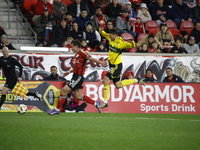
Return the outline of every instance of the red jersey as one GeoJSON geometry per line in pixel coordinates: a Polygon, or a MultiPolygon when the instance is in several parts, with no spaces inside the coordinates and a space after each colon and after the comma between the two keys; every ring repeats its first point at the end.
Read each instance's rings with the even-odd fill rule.
{"type": "Polygon", "coordinates": [[[73,64],[73,73],[76,74],[80,75],[84,75],[86,67],[86,62],[87,60],[90,56],[88,53],[81,50],[77,53],[76,53],[74,57],[72,62],[73,64]]]}
{"type": "Polygon", "coordinates": [[[144,24],[142,23],[137,23],[137,22],[134,24],[135,28],[135,32],[138,33],[145,33],[145,31],[144,24]]]}

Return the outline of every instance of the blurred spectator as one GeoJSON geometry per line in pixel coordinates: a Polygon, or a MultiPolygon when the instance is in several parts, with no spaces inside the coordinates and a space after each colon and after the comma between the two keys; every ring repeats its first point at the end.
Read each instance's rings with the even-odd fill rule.
{"type": "Polygon", "coordinates": [[[162,52],[165,53],[169,53],[173,47],[171,42],[169,41],[171,40],[163,40],[163,45],[162,52]]]}
{"type": "Polygon", "coordinates": [[[139,48],[141,44],[142,45],[144,43],[148,45],[149,45],[153,42],[155,41],[159,47],[162,47],[162,43],[160,42],[159,41],[153,34],[152,32],[151,34],[150,34],[146,36],[141,40],[137,43],[137,47],[139,48]]]}
{"type": "Polygon", "coordinates": [[[96,7],[95,10],[95,14],[92,16],[92,20],[94,29],[97,29],[101,26],[105,27],[104,28],[105,30],[106,26],[106,22],[109,20],[108,16],[107,16],[103,14],[102,13],[102,8],[100,7],[96,7]]]}
{"type": "Polygon", "coordinates": [[[110,0],[96,0],[96,1],[99,5],[103,7],[104,6],[108,6],[110,4],[110,0]]]}
{"type": "Polygon", "coordinates": [[[153,6],[152,13],[152,19],[157,21],[157,22],[159,25],[164,22],[170,19],[171,15],[170,11],[171,12],[170,8],[166,5],[165,5],[163,0],[157,0],[157,3],[153,6]]]}
{"type": "Polygon", "coordinates": [[[171,50],[170,53],[184,53],[184,54],[188,52],[186,51],[185,48],[182,47],[181,39],[179,38],[178,37],[175,41],[175,44],[171,50]]]}
{"type": "Polygon", "coordinates": [[[49,13],[52,14],[53,14],[53,8],[52,4],[49,3],[48,0],[40,0],[42,1],[37,1],[39,2],[35,5],[34,10],[34,15],[41,15],[46,7],[47,10],[48,8],[49,13]]]}
{"type": "Polygon", "coordinates": [[[107,52],[107,50],[105,46],[105,43],[101,42],[100,42],[95,52],[107,52]]]}
{"type": "Polygon", "coordinates": [[[128,15],[130,20],[135,20],[136,18],[136,13],[134,9],[133,7],[132,9],[132,3],[131,2],[127,2],[125,6],[125,7],[128,11],[128,15]]]}
{"type": "Polygon", "coordinates": [[[197,4],[194,8],[193,10],[194,18],[198,21],[200,21],[200,0],[196,0],[197,4]]]}
{"type": "Polygon", "coordinates": [[[8,42],[8,38],[7,35],[3,34],[1,37],[0,49],[2,49],[4,47],[8,47],[8,49],[12,50],[16,50],[16,48],[14,48],[12,44],[8,42]]]}
{"type": "Polygon", "coordinates": [[[74,29],[73,28],[73,23],[77,21],[74,20],[76,19],[72,17],[74,16],[69,12],[65,13],[62,17],[62,18],[66,19],[67,26],[69,29],[70,30],[74,29]]]}
{"type": "Polygon", "coordinates": [[[126,72],[126,79],[134,79],[134,73],[130,70],[126,72]]]}
{"type": "Polygon", "coordinates": [[[114,26],[113,21],[109,20],[108,20],[106,24],[106,29],[104,31],[108,33],[110,33],[110,30],[114,28],[114,26]]]}
{"type": "Polygon", "coordinates": [[[60,23],[61,24],[57,24],[54,29],[53,32],[52,38],[52,42],[51,43],[53,47],[55,47],[62,46],[69,35],[69,31],[70,32],[68,27],[67,26],[66,19],[62,19],[60,23]]]}
{"type": "Polygon", "coordinates": [[[80,16],[81,10],[85,10],[89,13],[87,14],[90,14],[89,9],[86,3],[82,2],[82,0],[73,0],[75,1],[68,6],[68,10],[73,16],[73,18],[76,18],[80,16]]]}
{"type": "Polygon", "coordinates": [[[73,25],[73,27],[71,31],[70,32],[70,36],[74,39],[78,39],[79,41],[84,38],[85,38],[85,35],[83,31],[79,29],[78,23],[74,22],[73,25]]]}
{"type": "Polygon", "coordinates": [[[140,16],[141,18],[141,22],[144,23],[149,20],[152,20],[152,18],[149,12],[146,4],[144,3],[143,2],[138,10],[137,16],[140,16]]]}
{"type": "Polygon", "coordinates": [[[71,43],[74,39],[71,37],[67,37],[66,41],[64,42],[63,47],[67,47],[68,48],[68,52],[73,52],[72,49],[72,44],[71,43]]]}
{"type": "Polygon", "coordinates": [[[3,28],[0,26],[0,38],[3,34],[6,35],[7,35],[3,28]]]}
{"type": "Polygon", "coordinates": [[[79,27],[82,31],[85,31],[86,30],[85,26],[86,28],[86,23],[89,21],[93,21],[91,20],[91,16],[90,18],[86,10],[81,10],[81,12],[80,16],[76,18],[76,22],[78,23],[79,27]]]}
{"type": "Polygon", "coordinates": [[[141,33],[145,33],[145,29],[144,25],[141,21],[141,17],[137,16],[136,18],[136,22],[133,26],[133,30],[136,34],[137,36],[141,33]]]}
{"type": "Polygon", "coordinates": [[[55,66],[51,66],[50,68],[50,72],[51,74],[43,79],[43,80],[48,81],[66,81],[66,79],[62,77],[57,74],[58,72],[57,67],[55,66]]]}
{"type": "Polygon", "coordinates": [[[85,112],[85,107],[86,109],[87,105],[86,103],[81,103],[83,104],[79,105],[79,100],[75,98],[74,94],[72,93],[74,92],[71,92],[67,94],[66,104],[64,105],[63,106],[66,113],[72,113],[74,112],[81,113],[85,112]]]}
{"type": "MultiPolygon", "coordinates": [[[[128,0],[118,0],[118,2],[124,9],[126,6],[126,4],[130,1],[128,0]]],[[[111,2],[112,0],[109,1],[111,2]]]]}
{"type": "Polygon", "coordinates": [[[116,18],[116,27],[118,30],[120,36],[122,33],[128,33],[132,34],[135,39],[136,37],[136,33],[130,30],[131,28],[128,15],[128,11],[127,9],[123,9],[122,12],[122,14],[116,18]]]}
{"type": "Polygon", "coordinates": [[[54,19],[53,15],[49,14],[49,13],[48,9],[44,9],[43,15],[42,13],[40,16],[40,18],[39,16],[36,22],[34,29],[38,36],[38,40],[41,41],[43,38],[44,35],[44,40],[47,42],[49,42],[49,33],[52,32],[52,28],[54,27],[56,23],[54,19]]]}
{"type": "Polygon", "coordinates": [[[136,52],[141,53],[148,53],[148,45],[145,43],[143,43],[140,47],[138,51],[136,52]]]}
{"type": "Polygon", "coordinates": [[[170,33],[170,29],[169,31],[166,23],[161,23],[160,26],[160,30],[156,33],[156,37],[161,43],[162,41],[162,45],[164,40],[169,40],[173,45],[175,43],[174,38],[171,32],[170,33]]]}
{"type": "Polygon", "coordinates": [[[182,2],[182,0],[176,0],[176,1],[172,6],[171,14],[173,14],[172,17],[173,21],[176,23],[178,30],[180,27],[180,23],[183,21],[190,21],[194,23],[195,25],[196,20],[194,19],[193,18],[192,10],[191,9],[187,4],[182,2]]]}
{"type": "Polygon", "coordinates": [[[151,53],[161,53],[161,49],[156,42],[157,41],[154,41],[148,45],[148,52],[151,53]]]}
{"type": "Polygon", "coordinates": [[[86,32],[85,30],[86,38],[87,42],[88,40],[88,44],[93,50],[95,46],[98,45],[101,40],[101,37],[98,31],[93,28],[93,26],[92,22],[87,22],[86,25],[86,32]]]}
{"type": "Polygon", "coordinates": [[[81,42],[82,47],[80,48],[84,51],[89,52],[93,52],[93,49],[89,46],[88,45],[88,44],[86,39],[82,39],[81,42]]]}
{"type": "Polygon", "coordinates": [[[199,45],[200,48],[200,20],[196,23],[195,27],[190,34],[190,35],[194,36],[196,41],[194,42],[199,45]]]}
{"type": "Polygon", "coordinates": [[[166,76],[162,82],[173,82],[184,83],[185,82],[181,77],[174,74],[173,73],[172,69],[171,68],[167,68],[166,71],[167,76],[166,76]]]}
{"type": "Polygon", "coordinates": [[[96,7],[100,7],[100,5],[95,1],[97,0],[88,0],[87,4],[89,9],[90,14],[89,15],[89,16],[93,16],[95,13],[95,9],[96,7]]]}
{"type": "Polygon", "coordinates": [[[157,82],[159,81],[154,78],[152,70],[148,69],[147,68],[146,73],[143,79],[144,82],[157,82]]]}
{"type": "Polygon", "coordinates": [[[196,5],[196,0],[183,0],[183,2],[187,4],[190,8],[194,8],[196,5]]]}
{"type": "Polygon", "coordinates": [[[119,16],[122,9],[122,4],[121,6],[118,2],[118,0],[112,0],[112,2],[108,5],[107,10],[107,14],[106,12],[107,16],[111,19],[109,20],[115,20],[117,16],[118,17],[119,16]]]}
{"type": "Polygon", "coordinates": [[[61,19],[62,15],[68,11],[67,8],[67,6],[61,1],[63,0],[54,0],[53,5],[52,3],[53,7],[53,14],[56,20],[61,19]]]}
{"type": "Polygon", "coordinates": [[[189,55],[190,54],[200,54],[200,50],[198,45],[196,43],[195,45],[195,40],[194,36],[190,36],[192,35],[188,36],[188,38],[187,43],[183,44],[182,47],[185,48],[189,55]]]}
{"type": "Polygon", "coordinates": [[[181,42],[184,43],[182,44],[187,43],[188,36],[188,32],[186,31],[180,31],[180,33],[182,37],[181,36],[182,40],[181,42]]]}

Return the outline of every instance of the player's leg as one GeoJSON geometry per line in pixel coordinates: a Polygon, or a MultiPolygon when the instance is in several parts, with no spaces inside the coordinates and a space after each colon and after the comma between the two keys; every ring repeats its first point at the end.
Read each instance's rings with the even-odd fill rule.
{"type": "Polygon", "coordinates": [[[95,101],[89,97],[85,95],[82,95],[82,89],[76,89],[74,92],[76,99],[84,101],[87,103],[94,105],[98,110],[99,113],[101,113],[101,109],[98,108],[100,104],[100,102],[99,101],[95,101]]]}
{"type": "Polygon", "coordinates": [[[6,99],[6,94],[10,89],[4,86],[2,90],[2,91],[1,95],[2,93],[0,100],[0,109],[1,107],[5,101],[6,99]]]}

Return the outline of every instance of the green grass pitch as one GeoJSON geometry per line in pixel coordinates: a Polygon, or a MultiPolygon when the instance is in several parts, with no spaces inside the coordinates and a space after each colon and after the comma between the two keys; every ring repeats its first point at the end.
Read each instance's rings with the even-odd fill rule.
{"type": "Polygon", "coordinates": [[[172,114],[130,114],[108,113],[99,114],[97,113],[62,113],[58,115],[51,116],[46,113],[41,113],[27,112],[26,114],[22,115],[12,112],[0,112],[0,150],[200,150],[200,115],[172,114]]]}

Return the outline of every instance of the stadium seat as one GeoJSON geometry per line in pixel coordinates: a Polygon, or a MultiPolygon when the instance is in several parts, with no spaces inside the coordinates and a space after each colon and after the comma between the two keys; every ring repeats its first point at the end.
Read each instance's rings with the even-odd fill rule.
{"type": "Polygon", "coordinates": [[[102,9],[102,13],[105,14],[107,13],[107,6],[103,6],[102,9]]]}
{"type": "Polygon", "coordinates": [[[134,53],[137,52],[138,49],[136,48],[129,48],[127,49],[130,53],[134,53]]]}
{"type": "Polygon", "coordinates": [[[188,21],[182,21],[180,25],[180,30],[183,31],[187,31],[188,33],[189,35],[194,27],[194,24],[192,22],[188,21]]]}
{"type": "Polygon", "coordinates": [[[157,31],[159,30],[159,26],[157,22],[153,20],[150,20],[146,22],[145,25],[145,29],[147,33],[151,33],[148,31],[152,30],[156,30],[154,31],[158,30],[157,31]]]}
{"type": "Polygon", "coordinates": [[[169,30],[177,30],[177,27],[175,22],[170,20],[163,22],[166,23],[169,30]]]}
{"type": "Polygon", "coordinates": [[[23,5],[22,3],[22,8],[26,9],[25,10],[25,14],[28,14],[26,15],[30,14],[31,9],[31,5],[35,4],[39,1],[37,0],[24,0],[23,5]]]}
{"type": "Polygon", "coordinates": [[[62,4],[63,3],[67,6],[68,6],[74,1],[70,0],[62,0],[62,4]]]}
{"type": "Polygon", "coordinates": [[[128,33],[122,33],[121,36],[125,41],[134,40],[134,38],[132,34],[128,33]]]}
{"type": "Polygon", "coordinates": [[[140,34],[139,34],[137,38],[137,42],[138,42],[144,38],[144,37],[148,35],[147,33],[142,33],[140,34]]]}

